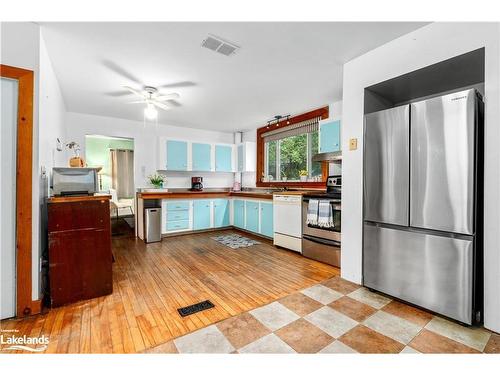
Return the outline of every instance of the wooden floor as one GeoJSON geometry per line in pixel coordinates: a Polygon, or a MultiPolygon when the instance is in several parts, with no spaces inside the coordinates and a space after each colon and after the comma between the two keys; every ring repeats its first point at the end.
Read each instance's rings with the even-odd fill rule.
{"type": "MultiPolygon", "coordinates": [[[[113,266],[114,291],[111,295],[51,310],[45,314],[21,320],[5,320],[0,323],[3,330],[17,329],[16,336],[25,335],[36,337],[43,335],[49,336],[50,343],[45,353],[126,353],[139,352],[226,318],[265,304],[323,280],[339,274],[339,269],[303,257],[293,252],[275,248],[269,241],[243,249],[233,250],[211,239],[218,231],[167,238],[160,243],[146,245],[141,241],[129,236],[113,238],[113,252],[116,260],[113,266]],[[215,303],[215,308],[183,318],[178,315],[175,309],[208,299],[215,303]]],[[[222,233],[229,234],[236,231],[230,230],[222,233]]]]}

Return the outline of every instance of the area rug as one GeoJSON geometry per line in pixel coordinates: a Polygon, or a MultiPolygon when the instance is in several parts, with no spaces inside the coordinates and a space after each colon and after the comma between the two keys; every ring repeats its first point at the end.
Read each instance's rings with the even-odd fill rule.
{"type": "Polygon", "coordinates": [[[260,244],[260,242],[237,234],[233,234],[229,235],[222,235],[210,238],[225,245],[233,249],[248,247],[256,244],[260,244]]]}

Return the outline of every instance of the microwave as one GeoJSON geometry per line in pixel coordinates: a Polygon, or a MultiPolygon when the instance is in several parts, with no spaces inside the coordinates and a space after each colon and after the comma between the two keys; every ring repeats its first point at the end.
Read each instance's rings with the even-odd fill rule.
{"type": "Polygon", "coordinates": [[[97,173],[100,168],[81,168],[55,167],[52,172],[52,181],[51,186],[53,195],[57,196],[78,195],[92,195],[98,191],[98,178],[97,173]]]}

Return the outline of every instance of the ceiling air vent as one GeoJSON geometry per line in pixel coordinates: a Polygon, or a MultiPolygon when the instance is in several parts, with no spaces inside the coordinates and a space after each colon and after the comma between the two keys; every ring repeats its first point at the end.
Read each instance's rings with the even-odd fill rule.
{"type": "Polygon", "coordinates": [[[224,40],[221,38],[209,34],[209,35],[202,43],[202,47],[204,47],[224,55],[229,56],[236,52],[240,47],[234,44],[224,40]]]}

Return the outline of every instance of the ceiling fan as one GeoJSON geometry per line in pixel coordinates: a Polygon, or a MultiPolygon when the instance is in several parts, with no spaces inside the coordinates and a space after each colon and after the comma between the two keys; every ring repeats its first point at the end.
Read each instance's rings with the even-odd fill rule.
{"type": "Polygon", "coordinates": [[[160,94],[157,88],[150,86],[144,86],[141,90],[135,89],[129,86],[123,86],[123,88],[140,97],[140,100],[133,101],[128,103],[137,104],[146,104],[146,108],[144,110],[144,114],[147,119],[152,120],[156,119],[158,112],[156,108],[159,108],[163,110],[168,110],[172,107],[168,105],[168,101],[171,101],[180,97],[179,93],[160,94]]]}
{"type": "Polygon", "coordinates": [[[140,88],[138,89],[128,86],[123,86],[124,90],[105,93],[109,96],[119,97],[131,94],[132,93],[140,97],[140,99],[131,103],[147,104],[144,110],[144,114],[147,119],[156,119],[158,112],[156,108],[167,110],[172,107],[178,107],[182,105],[176,99],[180,97],[179,93],[161,94],[159,93],[159,89],[180,88],[196,86],[196,83],[189,81],[182,81],[166,83],[155,87],[144,85],[139,78],[121,66],[110,60],[103,60],[103,65],[113,72],[117,74],[128,81],[135,83],[140,88]]]}

